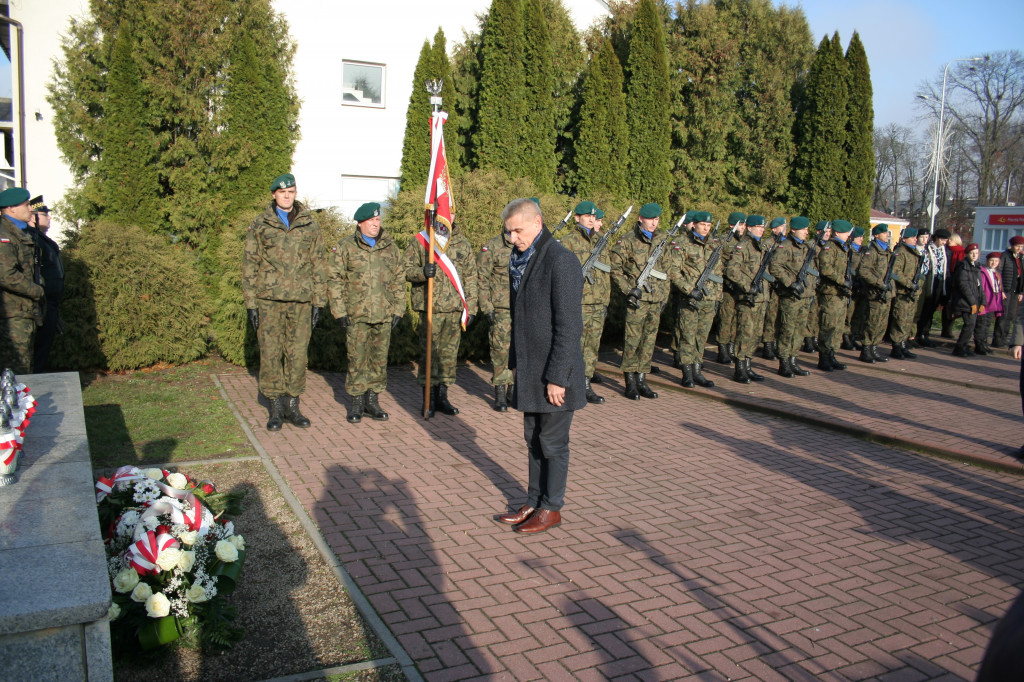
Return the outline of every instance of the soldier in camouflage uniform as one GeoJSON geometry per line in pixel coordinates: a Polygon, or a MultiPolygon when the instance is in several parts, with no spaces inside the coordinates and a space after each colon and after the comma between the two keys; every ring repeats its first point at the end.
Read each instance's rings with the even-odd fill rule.
{"type": "Polygon", "coordinates": [[[31,216],[30,193],[23,188],[9,188],[0,193],[0,307],[0,355],[1,369],[10,368],[17,376],[32,372],[34,337],[37,327],[42,324],[45,291],[36,270],[35,248],[32,238],[24,232],[31,216]]]}
{"type": "MultiPolygon", "coordinates": [[[[625,380],[625,397],[638,401],[640,396],[651,399],[657,398],[657,393],[650,389],[646,382],[646,375],[649,371],[662,311],[668,298],[670,285],[667,275],[659,271],[646,280],[649,291],[637,286],[637,281],[652,253],[665,237],[664,231],[658,231],[662,207],[654,202],[641,206],[638,224],[613,247],[609,259],[612,271],[611,276],[614,282],[627,297],[623,351],[621,366],[625,380]]],[[[665,266],[672,261],[667,243],[661,257],[654,267],[665,266]]]]}
{"type": "Polygon", "coordinates": [[[376,421],[386,421],[390,416],[379,407],[378,395],[385,390],[387,383],[387,364],[391,332],[401,320],[405,309],[404,274],[401,251],[390,235],[381,228],[380,204],[372,202],[359,206],[354,215],[358,230],[345,237],[332,249],[328,269],[328,285],[332,313],[346,333],[348,368],[346,391],[351,397],[347,421],[359,424],[364,413],[376,421]]]}
{"type": "Polygon", "coordinates": [[[864,252],[863,243],[865,232],[864,228],[858,226],[853,229],[849,243],[850,248],[848,254],[850,261],[850,267],[854,274],[854,285],[851,303],[848,307],[845,330],[841,347],[845,350],[858,350],[862,349],[857,339],[862,339],[867,316],[868,302],[863,293],[863,287],[857,272],[861,258],[864,252]]]}
{"type": "Polygon", "coordinates": [[[901,241],[893,251],[895,258],[893,270],[894,297],[891,312],[890,340],[892,344],[891,359],[914,359],[918,356],[909,349],[908,343],[915,331],[914,317],[920,292],[920,283],[914,281],[921,264],[922,257],[917,248],[918,233],[916,229],[908,227],[903,232],[901,241]]]}
{"type": "MultiPolygon", "coordinates": [[[[737,311],[735,298],[724,291],[717,315],[717,331],[716,335],[718,350],[717,362],[723,364],[733,363],[736,359],[735,350],[737,331],[737,311]]],[[[729,214],[728,221],[729,225],[732,230],[732,237],[737,243],[741,240],[746,230],[747,214],[740,212],[734,212],[729,214]]],[[[734,244],[727,244],[721,254],[723,273],[734,250],[734,244]]]]}
{"type": "Polygon", "coordinates": [[[491,384],[495,392],[495,411],[507,412],[512,389],[513,373],[508,367],[511,338],[511,324],[509,274],[509,259],[513,247],[509,235],[502,226],[501,232],[486,243],[478,254],[476,263],[479,280],[479,310],[489,321],[489,347],[492,370],[491,384]]]}
{"type": "Polygon", "coordinates": [[[809,250],[817,247],[809,238],[809,219],[799,215],[791,220],[789,237],[779,246],[769,269],[776,280],[776,290],[780,298],[779,307],[779,357],[780,365],[778,374],[784,377],[805,376],[810,373],[800,367],[796,357],[801,337],[806,330],[807,308],[815,292],[817,280],[817,271],[809,268],[803,283],[797,280],[809,250]]]}
{"type": "Polygon", "coordinates": [[[321,231],[308,209],[296,201],[295,179],[290,173],[277,176],[271,186],[273,201],[249,226],[246,237],[242,270],[242,291],[250,322],[257,334],[260,350],[259,389],[270,402],[270,416],[267,423],[267,430],[278,431],[282,425],[282,416],[296,426],[306,428],[311,423],[299,410],[299,396],[304,392],[308,345],[312,331],[327,300],[326,271],[326,254],[321,231]]]}
{"type": "MultiPolygon", "coordinates": [[[[585,367],[585,389],[587,402],[600,405],[606,401],[592,390],[591,380],[600,381],[596,374],[596,366],[602,333],[607,313],[611,290],[611,278],[609,273],[593,266],[589,273],[593,278],[593,284],[585,278],[583,288],[582,311],[584,328],[583,337],[581,341],[585,367]]],[[[574,209],[577,225],[559,241],[575,255],[582,265],[589,257],[596,243],[600,238],[600,228],[597,217],[598,210],[592,201],[582,201],[574,209]]]]}
{"type": "Polygon", "coordinates": [[[848,239],[853,228],[852,224],[844,220],[836,220],[832,225],[833,237],[820,247],[817,257],[817,268],[820,274],[818,289],[820,332],[818,341],[819,345],[819,357],[818,368],[824,371],[843,370],[847,366],[836,359],[835,352],[839,345],[846,325],[846,316],[852,294],[853,278],[853,271],[850,266],[848,239]]]}
{"type": "Polygon", "coordinates": [[[412,283],[411,301],[413,310],[421,313],[420,342],[423,353],[418,369],[417,382],[423,387],[428,383],[425,375],[426,331],[426,291],[428,278],[433,280],[430,398],[429,415],[433,415],[435,408],[450,416],[457,415],[459,411],[448,400],[448,386],[455,383],[459,344],[462,332],[472,323],[478,308],[478,280],[474,247],[461,233],[456,222],[449,228],[441,222],[435,232],[435,264],[428,263],[428,236],[426,231],[420,232],[406,250],[404,259],[405,279],[412,283]],[[455,282],[462,287],[461,293],[455,282]]]}
{"type": "Polygon", "coordinates": [[[862,254],[857,272],[863,288],[863,293],[868,303],[868,308],[863,348],[859,359],[868,363],[885,362],[889,359],[878,355],[877,347],[884,335],[888,321],[892,294],[890,289],[884,288],[884,280],[890,257],[889,247],[890,233],[888,224],[878,224],[871,230],[872,240],[870,246],[862,247],[862,254]]]}
{"type": "MultiPolygon", "coordinates": [[[[778,344],[778,329],[779,297],[773,285],[770,290],[765,312],[764,325],[761,338],[764,344],[763,357],[768,360],[773,360],[777,358],[778,344]]],[[[774,241],[781,242],[785,240],[788,229],[786,218],[782,217],[774,218],[769,227],[771,232],[765,238],[774,241]]]]}
{"type": "Polygon", "coordinates": [[[730,232],[716,239],[711,233],[713,216],[707,211],[694,211],[691,215],[695,226],[677,241],[676,259],[672,272],[672,283],[682,294],[680,313],[676,321],[680,340],[679,350],[682,366],[682,385],[689,388],[694,386],[713,387],[714,383],[704,377],[701,366],[704,350],[714,319],[717,306],[722,296],[722,273],[723,265],[720,258],[712,271],[704,292],[695,290],[697,281],[705,269],[711,255],[722,239],[732,239],[730,232]]]}
{"type": "Polygon", "coordinates": [[[736,358],[734,376],[735,381],[748,384],[752,381],[763,381],[764,377],[751,369],[751,359],[758,345],[764,323],[764,316],[770,290],[770,274],[761,280],[759,290],[750,295],[755,278],[772,242],[765,236],[765,218],[759,215],[751,215],[746,218],[746,235],[739,240],[724,268],[724,275],[728,289],[727,298],[734,298],[737,315],[737,333],[735,351],[736,358]]]}
{"type": "MultiPolygon", "coordinates": [[[[802,352],[819,353],[820,313],[819,306],[820,296],[816,295],[811,297],[808,309],[807,327],[804,334],[803,343],[800,349],[802,352]]],[[[818,251],[829,241],[832,235],[830,221],[818,221],[814,228],[812,237],[815,241],[818,251]]],[[[822,284],[819,278],[818,285],[822,284]]]]}

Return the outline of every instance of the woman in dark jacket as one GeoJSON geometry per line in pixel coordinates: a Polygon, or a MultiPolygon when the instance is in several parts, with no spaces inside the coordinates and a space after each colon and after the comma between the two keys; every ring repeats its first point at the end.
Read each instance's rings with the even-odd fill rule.
{"type": "Polygon", "coordinates": [[[974,354],[968,346],[974,335],[975,328],[979,314],[984,314],[984,300],[981,285],[981,275],[979,263],[980,249],[978,244],[972,242],[965,250],[965,257],[956,267],[954,274],[954,289],[950,306],[952,315],[962,319],[963,327],[953,350],[953,355],[962,356],[973,356],[974,354]]]}

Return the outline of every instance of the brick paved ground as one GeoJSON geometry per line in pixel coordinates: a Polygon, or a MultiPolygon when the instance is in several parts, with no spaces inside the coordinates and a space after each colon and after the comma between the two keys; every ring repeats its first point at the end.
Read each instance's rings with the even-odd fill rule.
{"type": "MultiPolygon", "coordinates": [[[[361,589],[428,679],[592,680],[603,679],[891,680],[972,679],[995,621],[1024,583],[1024,477],[896,449],[816,427],[810,418],[849,420],[854,406],[866,406],[856,425],[1002,460],[1024,440],[1019,398],[1011,393],[1016,365],[1004,357],[965,362],[932,350],[930,359],[912,364],[917,374],[940,373],[946,381],[915,378],[895,362],[787,381],[773,375],[764,386],[744,387],[724,379],[715,390],[734,404],[708,399],[698,391],[660,387],[658,401],[627,402],[616,388],[601,387],[609,402],[578,412],[572,431],[573,460],[563,525],[543,536],[521,538],[491,517],[524,501],[525,459],[519,414],[492,412],[486,371],[463,366],[450,396],[462,414],[424,422],[417,414],[421,397],[408,368],[393,369],[383,404],[392,414],[389,423],[346,424],[342,374],[311,374],[303,406],[314,428],[267,434],[253,378],[241,373],[220,376],[226,390],[361,589]],[[795,404],[793,420],[743,407],[742,399],[776,407],[795,404]],[[975,374],[1002,391],[986,391],[964,386],[975,374]]],[[[613,355],[602,367],[617,381],[613,355]]]]}

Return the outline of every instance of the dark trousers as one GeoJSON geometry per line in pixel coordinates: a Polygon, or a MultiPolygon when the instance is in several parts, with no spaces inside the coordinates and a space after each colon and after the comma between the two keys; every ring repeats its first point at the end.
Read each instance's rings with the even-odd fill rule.
{"type": "Polygon", "coordinates": [[[985,313],[987,314],[977,316],[977,321],[974,336],[974,341],[976,348],[986,349],[989,345],[994,321],[996,320],[995,313],[985,313]]]}
{"type": "MultiPolygon", "coordinates": [[[[930,334],[930,330],[932,325],[934,314],[940,305],[945,302],[945,298],[941,292],[941,282],[938,286],[938,293],[933,292],[924,299],[917,325],[916,338],[927,338],[930,334]]],[[[945,312],[943,318],[943,327],[945,330],[945,312]]]]}
{"type": "Polygon", "coordinates": [[[961,315],[963,326],[955,345],[961,351],[966,351],[973,338],[978,318],[977,314],[966,313],[961,315]]]}
{"type": "Polygon", "coordinates": [[[528,412],[524,413],[524,436],[528,449],[529,464],[528,505],[535,508],[560,511],[563,506],[569,463],[569,435],[573,414],[572,410],[546,413],[528,412]]]}
{"type": "Polygon", "coordinates": [[[59,323],[59,302],[54,302],[47,300],[43,324],[36,332],[34,346],[33,370],[36,374],[46,372],[50,369],[48,359],[56,336],[59,323]]]}
{"type": "Polygon", "coordinates": [[[1017,317],[1018,308],[1020,304],[1017,298],[1017,294],[1010,293],[1003,301],[1003,312],[1001,317],[997,318],[995,325],[995,329],[992,346],[1005,347],[1012,332],[1014,323],[1017,317]]]}

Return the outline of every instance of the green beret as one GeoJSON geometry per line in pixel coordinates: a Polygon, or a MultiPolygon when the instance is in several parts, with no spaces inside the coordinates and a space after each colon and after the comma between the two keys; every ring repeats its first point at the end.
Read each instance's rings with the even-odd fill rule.
{"type": "Polygon", "coordinates": [[[683,224],[690,224],[693,220],[693,214],[696,212],[691,210],[686,212],[683,217],[683,224]]]}
{"type": "Polygon", "coordinates": [[[535,203],[538,207],[540,207],[540,203],[539,198],[535,197],[530,197],[529,199],[535,203]]]}
{"type": "Polygon", "coordinates": [[[605,215],[604,211],[600,209],[595,209],[595,213],[594,214],[596,219],[603,219],[605,215]]]}
{"type": "Polygon", "coordinates": [[[837,220],[832,223],[832,229],[834,233],[841,234],[850,232],[854,229],[850,222],[843,220],[837,220]]]}
{"type": "Polygon", "coordinates": [[[293,175],[289,173],[278,175],[271,184],[270,189],[271,193],[279,189],[283,189],[293,187],[295,186],[295,179],[293,175]]]}
{"type": "Polygon", "coordinates": [[[652,202],[643,205],[640,210],[639,215],[640,217],[649,219],[661,216],[662,209],[660,205],[652,202]]]}
{"type": "Polygon", "coordinates": [[[354,215],[354,220],[359,223],[380,215],[380,203],[368,202],[361,205],[356,211],[354,215]]]}
{"type": "Polygon", "coordinates": [[[745,222],[748,216],[741,212],[733,212],[729,214],[728,223],[730,226],[734,226],[738,223],[745,222]]]}
{"type": "Polygon", "coordinates": [[[712,213],[705,211],[693,211],[691,217],[693,222],[712,222],[712,213]]]}
{"type": "Polygon", "coordinates": [[[909,227],[904,230],[902,237],[907,238],[912,238],[918,236],[918,230],[915,228],[909,227]]]}
{"type": "Polygon", "coordinates": [[[853,228],[851,239],[854,239],[865,236],[865,229],[860,226],[853,228]]]}
{"type": "Polygon", "coordinates": [[[754,227],[761,226],[765,225],[765,219],[763,216],[752,214],[746,217],[746,225],[749,227],[754,227]]]}
{"type": "Polygon", "coordinates": [[[877,225],[873,227],[871,231],[871,235],[874,236],[885,232],[889,232],[889,226],[883,223],[877,225]]]}
{"type": "Polygon", "coordinates": [[[575,215],[596,215],[596,205],[591,201],[582,201],[577,204],[574,210],[575,215]]]}
{"type": "Polygon", "coordinates": [[[793,217],[790,221],[790,226],[791,230],[798,230],[805,229],[809,228],[810,224],[809,219],[803,216],[793,217]]]}
{"type": "Polygon", "coordinates": [[[769,228],[774,229],[778,227],[786,225],[786,218],[782,217],[777,217],[770,222],[769,228]]]}
{"type": "Polygon", "coordinates": [[[821,232],[825,229],[829,227],[829,221],[821,220],[814,226],[815,232],[821,232]]]}
{"type": "Polygon", "coordinates": [[[6,208],[19,205],[30,200],[30,194],[28,190],[20,187],[12,187],[0,192],[0,208],[6,208]]]}

